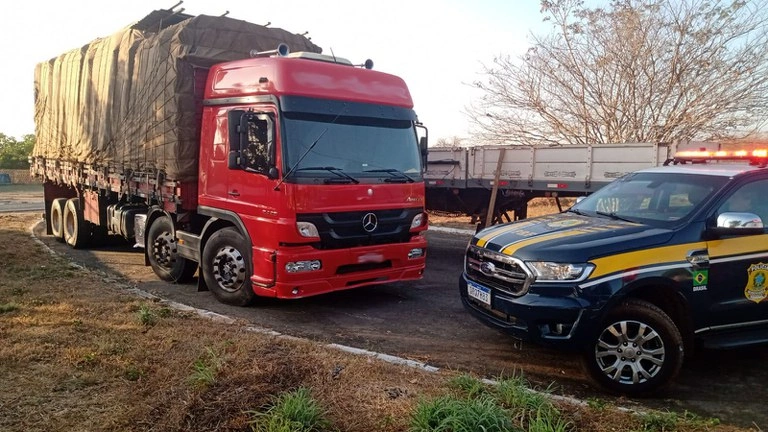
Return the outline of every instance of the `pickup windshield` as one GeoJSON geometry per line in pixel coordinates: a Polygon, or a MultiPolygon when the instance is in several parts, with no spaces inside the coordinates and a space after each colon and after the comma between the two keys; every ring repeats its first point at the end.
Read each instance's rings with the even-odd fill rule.
{"type": "Polygon", "coordinates": [[[299,163],[291,177],[299,182],[338,176],[337,172],[341,172],[361,182],[384,181],[390,182],[399,178],[407,182],[421,180],[421,161],[415,132],[411,121],[365,117],[328,115],[298,112],[287,112],[283,117],[283,148],[286,169],[292,168],[295,164],[299,163]],[[318,170],[311,167],[334,167],[334,170],[318,170]],[[316,140],[314,147],[308,150],[316,140]]]}
{"type": "Polygon", "coordinates": [[[670,226],[695,213],[710,196],[727,182],[726,177],[672,173],[637,173],[628,175],[609,184],[575,205],[571,210],[576,213],[659,226],[670,226]]]}

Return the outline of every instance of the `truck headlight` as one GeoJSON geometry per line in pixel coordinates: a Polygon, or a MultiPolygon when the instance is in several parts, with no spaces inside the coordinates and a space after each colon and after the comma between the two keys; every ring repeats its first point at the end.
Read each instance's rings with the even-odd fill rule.
{"type": "Polygon", "coordinates": [[[319,237],[319,233],[315,225],[309,222],[296,222],[296,226],[299,233],[302,237],[319,237]]]}
{"type": "Polygon", "coordinates": [[[536,276],[536,281],[545,282],[556,282],[561,281],[576,282],[581,281],[587,278],[596,267],[590,263],[562,263],[535,261],[531,261],[525,263],[536,276]]]}
{"type": "Polygon", "coordinates": [[[425,220],[425,217],[424,213],[418,213],[412,220],[412,222],[410,228],[411,229],[417,228],[423,225],[425,220]]]}

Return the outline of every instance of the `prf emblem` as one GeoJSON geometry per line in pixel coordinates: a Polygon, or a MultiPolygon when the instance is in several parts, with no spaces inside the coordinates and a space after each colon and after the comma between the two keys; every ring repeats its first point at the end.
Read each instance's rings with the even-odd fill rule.
{"type": "Polygon", "coordinates": [[[749,300],[759,303],[768,297],[768,288],[765,283],[768,282],[768,264],[764,263],[752,264],[748,269],[748,282],[745,289],[745,297],[749,300]]]}

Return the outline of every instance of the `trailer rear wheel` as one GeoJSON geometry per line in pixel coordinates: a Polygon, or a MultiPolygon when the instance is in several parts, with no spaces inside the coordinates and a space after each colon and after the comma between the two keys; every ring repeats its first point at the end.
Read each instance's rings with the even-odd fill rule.
{"type": "Polygon", "coordinates": [[[169,282],[178,283],[189,282],[193,277],[197,269],[197,263],[182,257],[178,255],[177,248],[177,241],[174,235],[173,223],[168,216],[162,216],[153,221],[147,233],[147,255],[151,266],[156,275],[161,279],[169,282]]]}
{"type": "Polygon", "coordinates": [[[52,202],[49,214],[49,221],[53,237],[60,242],[64,242],[64,231],[63,227],[64,221],[64,217],[63,217],[67,201],[67,198],[57,198],[52,202]]]}
{"type": "Polygon", "coordinates": [[[77,249],[85,247],[89,242],[90,232],[83,217],[83,213],[80,206],[80,202],[78,198],[69,198],[66,202],[63,214],[63,237],[65,242],[73,248],[77,249]]]}
{"type": "Polygon", "coordinates": [[[207,286],[217,299],[223,303],[241,306],[246,306],[251,304],[258,298],[253,290],[250,278],[252,271],[252,266],[250,250],[250,245],[236,229],[231,227],[219,230],[212,235],[204,247],[201,269],[207,286]]]}

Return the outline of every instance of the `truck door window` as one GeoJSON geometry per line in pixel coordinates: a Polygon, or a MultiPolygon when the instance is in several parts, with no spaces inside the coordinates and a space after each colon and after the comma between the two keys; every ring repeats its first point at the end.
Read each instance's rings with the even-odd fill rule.
{"type": "Polygon", "coordinates": [[[247,143],[241,151],[244,167],[251,170],[266,173],[269,169],[271,146],[268,137],[269,125],[267,121],[257,118],[252,118],[248,120],[247,139],[247,143]]]}

